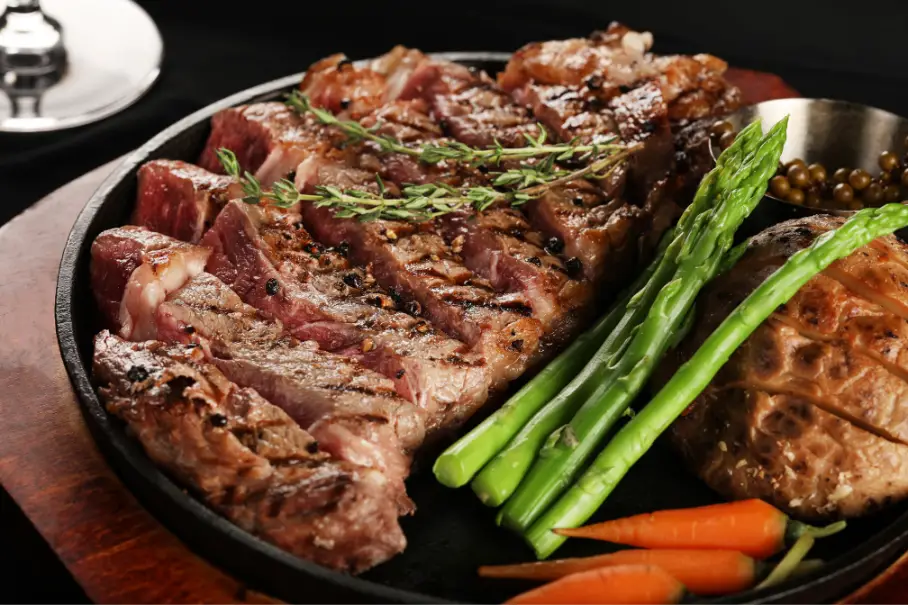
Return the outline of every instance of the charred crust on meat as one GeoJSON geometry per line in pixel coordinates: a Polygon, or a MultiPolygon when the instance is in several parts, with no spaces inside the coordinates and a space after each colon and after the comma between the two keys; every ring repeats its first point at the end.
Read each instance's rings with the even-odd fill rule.
{"type": "Polygon", "coordinates": [[[357,273],[350,273],[343,276],[342,281],[348,286],[352,288],[359,289],[363,287],[363,282],[361,276],[357,273]]]}
{"type": "Polygon", "coordinates": [[[564,248],[564,242],[560,238],[556,237],[551,237],[546,241],[545,246],[545,251],[550,254],[554,255],[562,252],[564,248]]]}
{"type": "Polygon", "coordinates": [[[572,257],[565,262],[565,268],[567,271],[569,276],[576,277],[580,275],[583,269],[582,262],[576,257],[572,257]]]}
{"type": "Polygon", "coordinates": [[[417,333],[422,334],[426,334],[431,332],[432,330],[431,326],[427,322],[421,321],[414,328],[417,333]]]}
{"type": "Polygon", "coordinates": [[[228,419],[223,414],[215,413],[209,416],[209,421],[212,426],[220,428],[225,427],[228,423],[228,419]]]}
{"type": "Polygon", "coordinates": [[[542,265],[542,261],[539,257],[533,256],[534,257],[529,257],[525,259],[526,262],[534,265],[538,267],[542,265]]]}
{"type": "Polygon", "coordinates": [[[141,366],[131,366],[127,372],[127,378],[132,382],[141,382],[147,379],[149,375],[147,369],[141,366]]]}
{"type": "Polygon", "coordinates": [[[267,280],[265,286],[265,290],[267,295],[272,296],[278,293],[279,287],[279,281],[275,278],[271,278],[267,280]]]}
{"type": "Polygon", "coordinates": [[[398,379],[401,379],[405,374],[405,370],[401,369],[395,373],[395,377],[398,379]]]}

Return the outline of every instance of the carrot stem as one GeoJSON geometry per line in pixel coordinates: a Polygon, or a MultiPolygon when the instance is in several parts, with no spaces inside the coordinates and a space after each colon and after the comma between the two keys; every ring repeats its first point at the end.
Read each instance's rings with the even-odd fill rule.
{"type": "Polygon", "coordinates": [[[801,562],[811,549],[815,542],[815,537],[808,533],[805,533],[799,538],[788,552],[773,570],[756,588],[758,590],[779,584],[792,575],[796,570],[801,562]]]}

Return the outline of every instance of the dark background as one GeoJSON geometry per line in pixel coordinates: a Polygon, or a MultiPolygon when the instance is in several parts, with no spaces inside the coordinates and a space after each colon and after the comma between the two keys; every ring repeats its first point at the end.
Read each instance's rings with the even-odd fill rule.
{"type": "MultiPolygon", "coordinates": [[[[315,59],[341,50],[354,59],[377,55],[398,43],[430,51],[459,50],[511,50],[533,40],[585,35],[615,19],[655,35],[655,52],[711,52],[735,66],[778,73],[805,96],[847,99],[908,115],[908,4],[903,0],[852,1],[794,0],[702,0],[678,1],[600,0],[443,2],[363,2],[350,0],[229,2],[208,0],[147,0],[139,2],[155,20],[164,38],[165,58],[161,77],[152,90],[134,106],[102,122],[61,133],[26,135],[0,135],[0,225],[68,181],[133,149],[170,124],[209,103],[246,87],[306,69],[315,59]]],[[[12,602],[82,602],[86,599],[5,493],[0,490],[0,599],[12,602]]]]}

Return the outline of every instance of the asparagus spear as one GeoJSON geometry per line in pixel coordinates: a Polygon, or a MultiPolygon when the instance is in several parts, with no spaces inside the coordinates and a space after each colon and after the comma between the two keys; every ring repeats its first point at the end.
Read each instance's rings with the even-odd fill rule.
{"type": "Polygon", "coordinates": [[[679,255],[686,240],[694,230],[702,228],[704,222],[697,219],[706,212],[717,196],[735,187],[748,173],[740,167],[753,155],[760,142],[762,133],[758,119],[741,131],[732,145],[721,154],[714,169],[706,175],[692,203],[681,216],[674,231],[664,236],[661,245],[667,245],[632,286],[630,290],[637,293],[634,297],[620,301],[609,315],[620,318],[604,342],[597,335],[597,342],[603,342],[594,358],[586,365],[582,373],[565,386],[570,374],[559,384],[546,383],[538,398],[531,399],[532,407],[523,399],[530,396],[526,389],[517,394],[514,409],[508,402],[507,426],[498,433],[499,440],[493,440],[491,434],[470,435],[452,448],[452,459],[445,464],[453,464],[455,460],[475,456],[474,466],[465,469],[473,474],[480,464],[488,463],[471,483],[474,491],[488,506],[498,506],[514,493],[547,437],[558,427],[567,422],[595,387],[608,365],[627,345],[634,330],[658,293],[674,273],[679,255]]]}
{"type": "MultiPolygon", "coordinates": [[[[433,470],[437,480],[445,486],[455,488],[464,486],[494,456],[499,452],[540,408],[564,387],[594,353],[598,345],[610,333],[621,318],[619,310],[626,306],[635,290],[631,288],[620,296],[614,308],[597,322],[592,329],[579,337],[495,412],[444,451],[436,460],[433,470]]],[[[641,275],[648,276],[651,270],[641,275]]]]}
{"type": "Polygon", "coordinates": [[[753,161],[745,163],[746,178],[713,208],[694,219],[702,228],[686,239],[678,258],[678,267],[671,281],[662,288],[627,349],[617,362],[608,367],[608,373],[567,425],[557,430],[541,449],[534,465],[500,513],[500,523],[519,531],[525,531],[571,482],[606,434],[624,414],[634,397],[638,395],[667,348],[702,287],[714,276],[732,245],[735,231],[765,193],[769,178],[775,173],[785,140],[787,118],[783,118],[766,135],[753,155],[753,161]]]}
{"type": "Polygon", "coordinates": [[[579,527],[595,512],[631,467],[710,382],[731,355],[761,323],[780,305],[788,301],[804,284],[834,261],[847,255],[877,238],[908,226],[908,205],[888,204],[879,208],[870,208],[859,211],[837,230],[826,232],[816,239],[811,246],[796,253],[746,298],[721,324],[690,359],[640,412],[616,434],[577,482],[531,527],[526,537],[540,558],[547,558],[565,539],[551,532],[552,527],[579,527]]]}

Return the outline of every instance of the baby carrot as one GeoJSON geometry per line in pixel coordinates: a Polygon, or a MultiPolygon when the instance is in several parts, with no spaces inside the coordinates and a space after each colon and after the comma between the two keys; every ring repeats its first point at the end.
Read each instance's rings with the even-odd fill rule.
{"type": "Polygon", "coordinates": [[[656,550],[630,549],[607,554],[587,557],[535,562],[523,564],[479,567],[479,575],[484,577],[541,580],[553,580],[578,572],[620,565],[650,565],[658,567],[680,582],[690,591],[699,595],[723,595],[742,591],[754,585],[763,574],[764,566],[759,562],[738,552],[723,550],[656,550]]]}
{"type": "Polygon", "coordinates": [[[686,593],[684,586],[670,575],[657,567],[641,565],[622,565],[611,567],[599,568],[575,573],[521,594],[505,602],[512,604],[671,604],[680,602],[686,593]]]}
{"type": "Polygon", "coordinates": [[[802,535],[809,534],[816,538],[836,533],[844,527],[844,522],[836,523],[825,528],[816,528],[791,519],[781,511],[759,499],[745,500],[695,508],[668,510],[633,516],[577,528],[553,529],[555,533],[563,536],[587,538],[646,548],[720,549],[737,551],[758,559],[766,558],[779,552],[802,535]]]}

